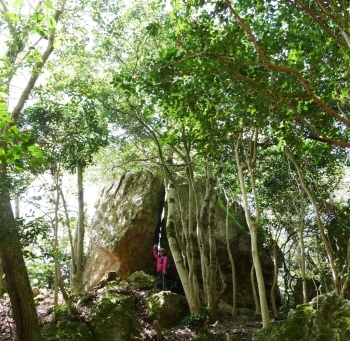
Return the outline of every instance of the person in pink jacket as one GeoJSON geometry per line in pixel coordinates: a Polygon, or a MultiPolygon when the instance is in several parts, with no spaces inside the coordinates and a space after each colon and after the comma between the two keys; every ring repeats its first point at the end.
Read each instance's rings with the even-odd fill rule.
{"type": "Polygon", "coordinates": [[[156,247],[157,249],[157,245],[156,243],[153,247],[152,252],[153,250],[153,255],[157,261],[156,265],[157,277],[157,287],[161,289],[166,290],[167,288],[167,272],[166,274],[167,268],[168,258],[165,254],[166,250],[163,248],[158,248],[158,252],[157,254],[156,247]]]}

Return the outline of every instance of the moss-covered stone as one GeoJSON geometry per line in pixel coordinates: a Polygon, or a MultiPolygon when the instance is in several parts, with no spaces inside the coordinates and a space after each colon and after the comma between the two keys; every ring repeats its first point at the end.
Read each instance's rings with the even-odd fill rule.
{"type": "Polygon", "coordinates": [[[146,305],[148,309],[150,319],[153,321],[158,320],[161,326],[161,327],[168,328],[178,325],[183,319],[183,318],[189,314],[188,306],[185,297],[168,291],[162,291],[160,292],[151,294],[151,293],[146,296],[146,305]]]}
{"type": "Polygon", "coordinates": [[[143,271],[138,271],[129,276],[129,277],[127,281],[136,289],[151,289],[155,287],[155,277],[153,276],[148,275],[143,271]]]}
{"type": "Polygon", "coordinates": [[[42,329],[42,333],[46,341],[47,340],[54,341],[54,340],[61,341],[92,341],[93,339],[91,333],[89,329],[85,324],[79,322],[59,321],[58,322],[47,325],[42,329]]]}
{"type": "Polygon", "coordinates": [[[291,311],[286,321],[272,324],[260,331],[255,333],[253,337],[253,341],[278,341],[282,340],[287,341],[345,341],[350,340],[350,302],[332,293],[317,297],[309,303],[297,306],[295,310],[291,311]]]}
{"type": "Polygon", "coordinates": [[[129,340],[132,333],[135,335],[139,334],[141,327],[137,321],[134,312],[133,299],[131,295],[126,295],[113,292],[107,292],[100,300],[93,309],[90,322],[91,324],[91,329],[94,341],[114,341],[129,340]]]}

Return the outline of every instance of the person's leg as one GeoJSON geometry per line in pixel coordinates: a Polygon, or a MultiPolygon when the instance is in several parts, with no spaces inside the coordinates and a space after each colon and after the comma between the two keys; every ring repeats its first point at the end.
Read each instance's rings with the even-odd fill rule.
{"type": "Polygon", "coordinates": [[[158,289],[162,289],[163,287],[163,276],[162,271],[158,271],[157,273],[156,286],[158,289]]]}

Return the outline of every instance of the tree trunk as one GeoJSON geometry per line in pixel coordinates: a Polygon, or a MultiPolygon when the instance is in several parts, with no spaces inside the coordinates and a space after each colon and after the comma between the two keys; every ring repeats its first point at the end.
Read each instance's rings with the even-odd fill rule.
{"type": "Polygon", "coordinates": [[[236,316],[237,312],[237,286],[235,272],[235,265],[230,246],[229,235],[229,228],[228,230],[229,222],[229,210],[230,206],[229,203],[229,199],[226,193],[226,191],[224,191],[227,204],[226,207],[226,242],[227,250],[231,266],[232,286],[232,316],[236,316]]]}
{"type": "Polygon", "coordinates": [[[285,146],[285,151],[290,158],[296,169],[301,183],[302,188],[308,196],[314,208],[317,222],[321,237],[324,244],[332,274],[334,289],[336,294],[339,295],[341,294],[341,291],[339,279],[339,274],[337,268],[335,264],[333,252],[329,241],[324,229],[320,214],[318,205],[314,197],[304,181],[304,175],[300,167],[289,148],[285,146]]]}
{"type": "Polygon", "coordinates": [[[83,263],[84,249],[84,236],[85,232],[84,223],[84,205],[83,174],[83,169],[79,164],[77,167],[77,174],[78,196],[78,218],[76,232],[76,248],[74,253],[76,257],[76,263],[74,269],[75,271],[73,275],[73,291],[77,294],[84,294],[84,288],[82,278],[83,263]]]}
{"type": "Polygon", "coordinates": [[[304,234],[304,221],[305,217],[304,198],[304,193],[305,193],[303,189],[301,189],[300,198],[300,227],[299,232],[301,260],[301,275],[302,283],[303,299],[303,303],[307,303],[307,297],[308,297],[307,293],[306,276],[306,259],[305,255],[304,234]]]}
{"type": "Polygon", "coordinates": [[[256,290],[256,286],[255,273],[254,263],[253,262],[251,267],[250,274],[251,283],[252,287],[252,291],[255,305],[255,309],[256,313],[261,314],[261,312],[258,295],[256,290]]]}
{"type": "Polygon", "coordinates": [[[179,249],[176,237],[175,228],[175,187],[173,183],[169,183],[167,187],[167,193],[168,213],[166,231],[169,245],[174,262],[182,284],[189,307],[191,314],[197,316],[199,315],[200,306],[198,306],[197,301],[191,291],[188,274],[184,266],[180,249],[179,249]]]}
{"type": "Polygon", "coordinates": [[[211,321],[215,321],[217,313],[216,311],[217,295],[217,264],[215,228],[215,220],[216,206],[218,197],[214,185],[215,181],[212,173],[211,165],[207,164],[207,179],[209,190],[209,219],[208,225],[209,247],[209,257],[208,296],[207,301],[208,299],[209,316],[211,321]]]}
{"type": "MultiPolygon", "coordinates": [[[[168,167],[173,163],[173,149],[169,146],[169,156],[166,163],[164,158],[162,148],[154,131],[138,117],[139,122],[148,130],[157,148],[159,159],[166,177],[170,183],[166,186],[167,194],[168,213],[166,231],[169,245],[181,283],[182,284],[191,314],[195,316],[199,316],[200,304],[197,276],[195,271],[195,263],[193,238],[190,232],[193,232],[191,222],[187,227],[182,204],[180,192],[176,180],[168,167]],[[176,194],[179,202],[179,208],[181,223],[186,244],[182,247],[187,259],[183,258],[180,246],[181,242],[175,228],[175,210],[176,194]],[[189,268],[189,270],[185,267],[186,261],[189,268]],[[191,277],[191,283],[189,280],[191,277]]],[[[168,125],[172,125],[169,119],[168,125]]]]}
{"type": "Polygon", "coordinates": [[[42,337],[40,331],[38,318],[33,299],[32,292],[22,252],[21,245],[11,205],[8,184],[9,182],[6,175],[6,164],[0,164],[0,254],[1,260],[6,277],[7,284],[7,288],[12,304],[13,317],[16,325],[16,333],[19,341],[41,341],[42,337]]]}
{"type": "MultiPolygon", "coordinates": [[[[32,295],[32,292],[21,248],[20,240],[18,235],[11,205],[6,168],[7,164],[0,164],[0,254],[6,278],[9,295],[10,296],[18,341],[33,341],[42,340],[39,327],[39,323],[32,295]]],[[[54,42],[56,30],[53,30],[51,34],[47,37],[47,46],[41,57],[34,67],[27,83],[10,115],[12,119],[16,122],[36,83],[41,73],[44,66],[54,49],[54,42]]],[[[19,31],[13,26],[9,27],[11,37],[9,46],[6,56],[13,56],[12,63],[14,65],[17,57],[22,50],[29,34],[30,29],[23,29],[20,33],[23,37],[19,37],[19,31]]],[[[54,19],[57,24],[63,11],[67,0],[62,0],[60,7],[55,12],[54,19]]],[[[11,77],[2,81],[6,87],[7,93],[13,74],[11,71],[11,77]]],[[[13,123],[9,123],[2,129],[1,133],[8,131],[13,123]]],[[[1,146],[5,149],[6,145],[1,146]]]]}
{"type": "Polygon", "coordinates": [[[55,205],[54,216],[55,216],[53,225],[54,235],[53,247],[54,261],[54,270],[55,268],[54,275],[54,306],[58,306],[58,299],[59,277],[59,268],[58,257],[59,253],[58,248],[58,231],[59,219],[58,215],[59,207],[59,202],[61,186],[59,177],[60,173],[59,169],[53,174],[54,178],[55,188],[56,194],[55,205]]]}
{"type": "Polygon", "coordinates": [[[350,238],[348,239],[347,250],[347,274],[346,278],[342,287],[341,293],[341,297],[344,298],[345,298],[349,286],[350,278],[350,238]]]}
{"type": "Polygon", "coordinates": [[[278,287],[277,283],[278,277],[278,264],[277,245],[277,241],[276,239],[272,239],[273,251],[273,256],[274,270],[273,283],[272,283],[270,295],[271,299],[271,303],[272,309],[276,318],[279,316],[279,311],[277,307],[276,300],[276,292],[278,287]]]}
{"type": "Polygon", "coordinates": [[[73,281],[73,277],[76,260],[75,255],[73,239],[72,235],[70,219],[69,217],[67,205],[63,192],[61,187],[60,196],[61,197],[65,215],[68,234],[70,245],[71,258],[70,271],[70,283],[74,282],[73,281]]]}
{"type": "Polygon", "coordinates": [[[255,128],[254,135],[250,138],[246,140],[247,144],[243,147],[245,159],[245,163],[241,164],[240,159],[240,153],[239,153],[242,136],[242,134],[239,136],[235,150],[236,160],[241,191],[246,221],[250,231],[251,239],[251,246],[252,256],[257,280],[261,313],[262,314],[263,328],[270,324],[270,320],[267,302],[266,291],[264,281],[263,274],[258,251],[257,232],[258,226],[260,219],[260,214],[255,185],[255,181],[253,172],[253,168],[256,162],[258,132],[255,128]],[[247,192],[244,176],[244,170],[247,170],[250,179],[256,214],[255,221],[253,221],[251,217],[248,203],[247,192]]]}

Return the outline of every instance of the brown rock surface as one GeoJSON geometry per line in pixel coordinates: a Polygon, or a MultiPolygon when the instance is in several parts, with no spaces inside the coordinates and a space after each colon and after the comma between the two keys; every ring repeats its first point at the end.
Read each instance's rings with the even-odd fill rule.
{"type": "Polygon", "coordinates": [[[97,205],[96,212],[89,229],[90,242],[84,267],[84,283],[88,289],[96,286],[103,277],[106,271],[116,271],[118,277],[125,279],[136,271],[142,270],[150,272],[154,271],[154,262],[151,251],[154,240],[154,234],[158,223],[160,212],[164,199],[164,188],[162,180],[150,172],[142,172],[138,173],[126,173],[117,181],[104,187],[97,205]]]}
{"type": "MultiPolygon", "coordinates": [[[[155,275],[155,261],[151,253],[156,228],[160,218],[160,214],[164,201],[164,188],[162,179],[149,172],[141,172],[137,173],[126,173],[121,179],[106,187],[102,192],[89,232],[91,240],[85,264],[84,281],[89,290],[98,284],[107,271],[115,271],[120,279],[125,279],[134,272],[142,270],[147,274],[155,275]]],[[[237,283],[237,306],[255,309],[250,278],[250,271],[252,263],[250,247],[250,237],[241,207],[236,203],[229,216],[229,237],[231,249],[235,263],[237,283]]],[[[216,223],[217,252],[218,262],[223,278],[217,273],[218,283],[218,291],[225,287],[220,298],[232,305],[232,286],[231,269],[226,246],[226,234],[225,229],[226,209],[219,199],[216,211],[216,223]]],[[[262,250],[261,255],[267,293],[269,294],[272,281],[272,264],[268,250],[262,250]]],[[[188,186],[181,186],[182,198],[188,198],[188,186]]],[[[168,248],[164,235],[162,239],[162,246],[168,248]]],[[[204,194],[204,190],[199,188],[200,197],[204,194]]],[[[176,274],[170,273],[172,279],[176,278],[176,274]]],[[[176,270],[172,260],[172,272],[176,270]]],[[[184,199],[184,208],[189,207],[184,199]]],[[[207,239],[206,232],[203,233],[207,239]]]]}

